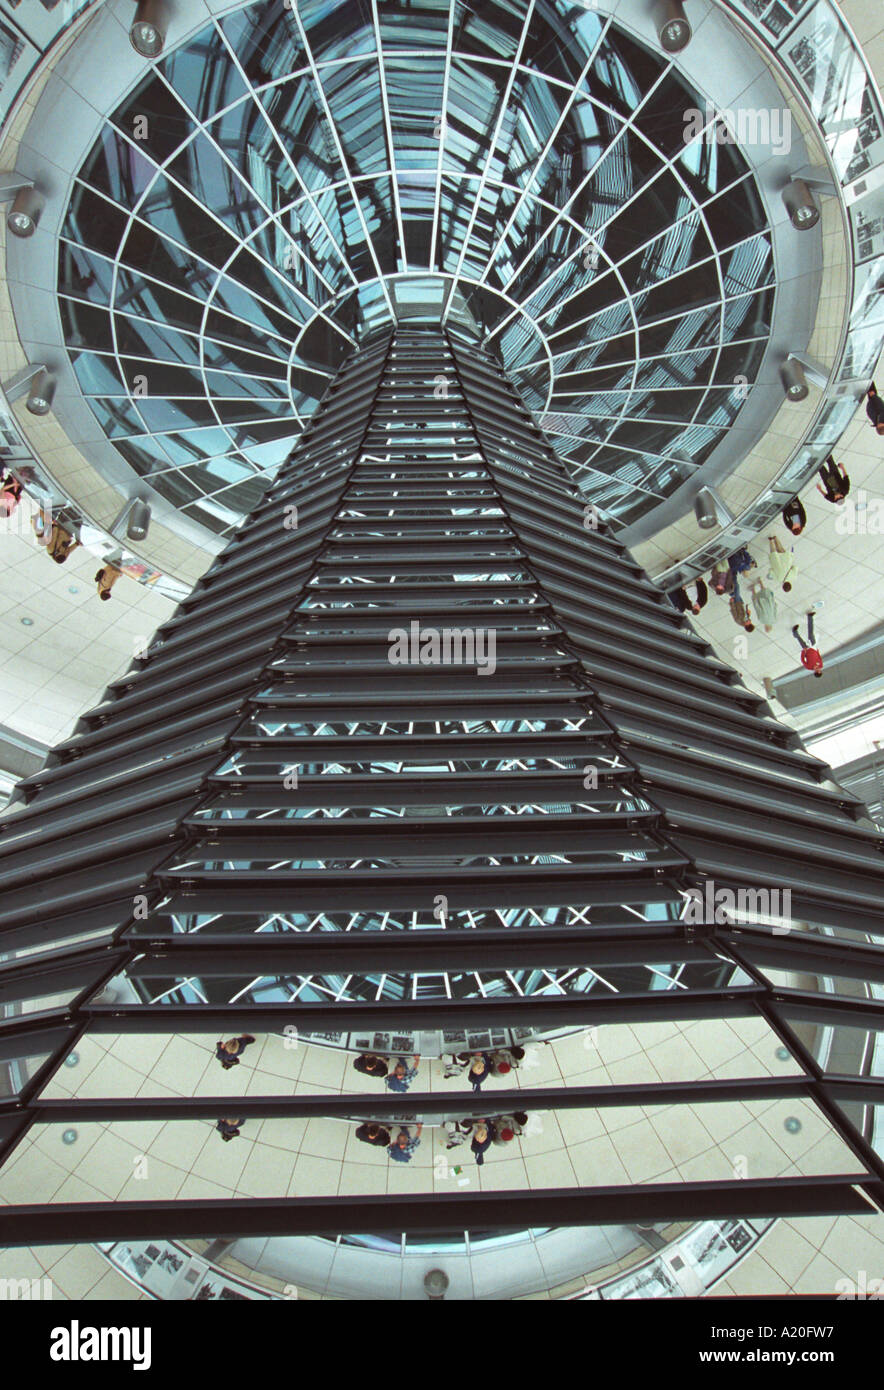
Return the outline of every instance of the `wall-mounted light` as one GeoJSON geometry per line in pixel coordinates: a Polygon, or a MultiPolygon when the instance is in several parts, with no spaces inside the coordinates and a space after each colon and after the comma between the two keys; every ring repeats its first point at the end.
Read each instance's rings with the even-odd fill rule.
{"type": "Polygon", "coordinates": [[[128,539],[138,542],[142,541],[147,537],[151,518],[151,508],[149,503],[137,498],[133,503],[129,515],[126,534],[128,539]]]}
{"type": "Polygon", "coordinates": [[[41,368],[32,381],[26,402],[26,406],[29,412],[38,416],[45,416],[50,412],[56,389],[57,381],[56,377],[45,368],[41,368]]]}
{"type": "Polygon", "coordinates": [[[820,210],[807,183],[801,179],[793,179],[782,191],[782,198],[792,225],[797,230],[808,230],[816,226],[820,219],[820,210]]]}
{"type": "Polygon", "coordinates": [[[658,0],[657,11],[657,26],[658,40],[666,53],[678,53],[686,48],[692,37],[692,28],[686,16],[681,0],[658,0]]]}
{"type": "Polygon", "coordinates": [[[694,509],[697,522],[700,528],[706,530],[711,529],[717,526],[717,514],[714,501],[708,488],[703,488],[697,495],[694,501],[694,509]]]}
{"type": "Polygon", "coordinates": [[[56,375],[43,363],[27,364],[1,385],[8,402],[11,403],[27,395],[26,405],[30,413],[43,416],[49,413],[55,393],[57,382],[56,375]]]}
{"type": "Polygon", "coordinates": [[[135,17],[130,28],[130,40],[132,45],[141,56],[152,59],[158,56],[163,50],[168,19],[166,7],[164,0],[138,0],[135,17]]]}
{"type": "Polygon", "coordinates": [[[803,366],[794,357],[789,357],[780,366],[780,377],[787,400],[797,403],[806,399],[809,393],[809,387],[803,366]]]}
{"type": "Polygon", "coordinates": [[[126,537],[130,540],[138,542],[144,540],[148,534],[151,518],[151,504],[145,500],[137,497],[130,497],[125,503],[121,510],[109,528],[110,534],[116,538],[120,538],[122,525],[126,521],[126,537]]]}
{"type": "Polygon", "coordinates": [[[713,487],[707,486],[700,489],[694,501],[695,516],[699,527],[705,530],[711,529],[718,525],[728,525],[734,520],[734,516],[713,487]]]}
{"type": "Polygon", "coordinates": [[[33,184],[21,188],[16,192],[6,218],[7,228],[12,235],[22,239],[33,236],[46,200],[33,184]]]}

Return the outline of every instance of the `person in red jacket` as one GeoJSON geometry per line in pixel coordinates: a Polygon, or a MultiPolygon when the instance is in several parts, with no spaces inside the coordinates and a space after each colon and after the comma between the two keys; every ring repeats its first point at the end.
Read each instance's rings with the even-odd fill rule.
{"type": "Polygon", "coordinates": [[[801,663],[808,670],[812,672],[815,677],[821,677],[823,673],[823,660],[819,651],[815,646],[814,625],[814,612],[807,612],[808,639],[806,643],[801,636],[797,624],[792,627],[792,631],[801,648],[801,663]]]}

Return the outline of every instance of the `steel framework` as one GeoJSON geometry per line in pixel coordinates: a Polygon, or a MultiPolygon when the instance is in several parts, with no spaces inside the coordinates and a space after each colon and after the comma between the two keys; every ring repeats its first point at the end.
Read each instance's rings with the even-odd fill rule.
{"type": "MultiPolygon", "coordinates": [[[[211,1034],[230,1027],[350,1038],[377,1028],[470,1040],[472,1030],[498,1028],[520,1039],[550,1030],[632,1022],[761,1017],[793,1059],[794,1076],[496,1091],[495,1105],[549,1110],[795,1097],[810,1100],[856,1161],[844,1174],[426,1197],[63,1204],[0,1210],[0,1244],[161,1235],[483,1229],[748,1214],[857,1212],[884,1205],[884,1164],[872,1141],[872,1115],[884,1096],[864,1040],[882,1029],[882,837],[855,802],[673,609],[575,488],[494,356],[450,331],[400,328],[364,344],[343,366],[277,482],[169,623],[37,773],[21,783],[0,835],[0,1062],[9,1081],[0,1100],[0,1165],[16,1152],[33,1125],[211,1117],[230,1112],[230,1097],[46,1099],[45,1088],[83,1034],[211,1034]],[[711,884],[735,904],[693,921],[687,892],[711,884]],[[791,904],[786,919],[765,905],[774,892],[791,904]],[[124,982],[124,999],[101,1000],[110,982],[124,982]]],[[[244,1117],[396,1118],[486,1114],[489,1101],[416,1093],[403,1097],[250,1095],[235,1103],[244,1117]]]]}

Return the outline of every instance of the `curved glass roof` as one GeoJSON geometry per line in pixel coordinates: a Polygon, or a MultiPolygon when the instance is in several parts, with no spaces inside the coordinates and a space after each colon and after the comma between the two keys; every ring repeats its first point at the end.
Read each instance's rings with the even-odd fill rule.
{"type": "Polygon", "coordinates": [[[58,285],[65,338],[78,381],[106,435],[140,476],[193,519],[223,536],[255,505],[343,360],[358,341],[392,319],[448,323],[489,343],[596,505],[623,525],[635,521],[690,477],[725,436],[759,367],[774,311],[771,239],[752,171],[734,144],[716,142],[714,116],[704,137],[686,145],[684,112],[705,106],[661,53],[651,53],[604,17],[560,0],[493,0],[476,13],[460,0],[302,0],[291,8],[263,0],[224,16],[158,63],[106,122],[75,183],[60,242],[58,285]]]}

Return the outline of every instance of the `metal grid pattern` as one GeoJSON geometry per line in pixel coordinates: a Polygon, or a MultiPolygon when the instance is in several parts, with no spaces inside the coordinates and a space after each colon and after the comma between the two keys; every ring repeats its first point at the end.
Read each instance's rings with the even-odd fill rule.
{"type": "Polygon", "coordinates": [[[549,0],[488,4],[479,15],[455,0],[403,5],[366,0],[281,6],[263,1],[225,16],[159,63],[108,121],[75,184],[61,239],[58,284],[65,336],[77,378],[104,430],[133,468],[195,521],[228,536],[276,472],[344,357],[356,342],[391,322],[449,323],[493,347],[583,489],[617,523],[633,522],[692,476],[726,434],[761,363],[772,315],[774,273],[769,231],[750,169],[735,146],[714,142],[715,121],[686,146],[682,112],[702,104],[662,55],[651,54],[602,16],[549,0]]]}
{"type": "MultiPolygon", "coordinates": [[[[815,1109],[847,1157],[842,1168],[779,1177],[432,1197],[145,1202],[63,1206],[67,1239],[189,1234],[508,1229],[514,1226],[870,1210],[884,1199],[884,1165],[869,1136],[884,1084],[869,1073],[868,1036],[882,1029],[881,834],[788,729],[718,661],[590,511],[492,356],[450,331],[384,334],[348,360],[277,483],[153,645],[19,791],[26,804],[6,819],[0,839],[2,936],[0,1050],[12,1094],[0,1101],[0,1163],[36,1125],[227,1115],[229,1097],[44,1099],[46,1085],[83,1034],[140,1036],[296,1029],[343,1045],[367,1028],[459,1038],[480,1027],[522,1037],[603,1024],[761,1018],[792,1060],[793,1075],[620,1087],[495,1091],[503,1111],[531,1100],[549,1110],[792,1097],[815,1109]],[[392,631],[411,625],[496,631],[496,669],[483,673],[446,660],[390,662],[392,631]],[[686,897],[711,882],[755,903],[690,916],[686,897]],[[767,888],[791,892],[790,918],[778,922],[756,894],[767,888]],[[120,985],[124,998],[102,1002],[106,984],[120,985]]],[[[237,1110],[253,1118],[319,1115],[367,1118],[484,1114],[488,1100],[412,1093],[388,1104],[356,1096],[249,1096],[237,1110]]],[[[57,1240],[61,1207],[0,1210],[0,1242],[57,1240]]]]}

